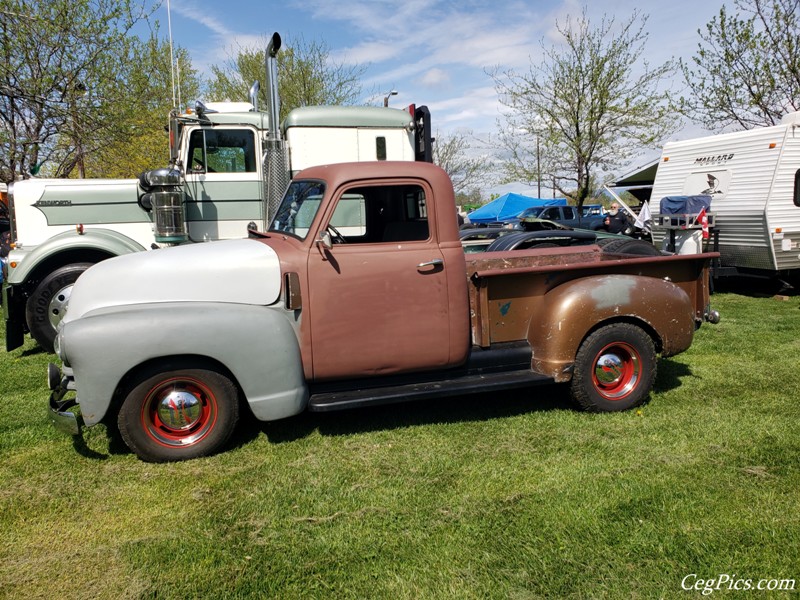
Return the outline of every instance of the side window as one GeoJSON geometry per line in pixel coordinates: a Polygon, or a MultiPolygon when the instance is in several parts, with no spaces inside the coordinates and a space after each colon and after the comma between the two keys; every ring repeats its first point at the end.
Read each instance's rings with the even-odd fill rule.
{"type": "Polygon", "coordinates": [[[800,168],[795,174],[794,182],[793,199],[794,205],[800,207],[800,168]]]}
{"type": "Polygon", "coordinates": [[[563,206],[565,220],[566,219],[575,219],[576,217],[575,209],[573,207],[569,206],[565,206],[564,208],[563,206]]]}
{"type": "Polygon", "coordinates": [[[190,134],[189,159],[190,163],[186,168],[193,173],[243,173],[256,172],[256,164],[254,132],[247,130],[208,129],[210,130],[195,130],[190,134]]]}
{"type": "Polygon", "coordinates": [[[348,190],[339,198],[330,223],[345,240],[332,235],[333,243],[390,243],[406,241],[420,241],[429,239],[429,228],[426,198],[424,190],[419,185],[386,185],[354,188],[348,190]]]}
{"type": "Polygon", "coordinates": [[[541,218],[551,220],[559,220],[559,213],[558,208],[549,208],[542,212],[541,218]]]}
{"type": "Polygon", "coordinates": [[[380,136],[376,138],[376,156],[377,160],[382,161],[387,160],[387,152],[386,137],[380,136]]]}

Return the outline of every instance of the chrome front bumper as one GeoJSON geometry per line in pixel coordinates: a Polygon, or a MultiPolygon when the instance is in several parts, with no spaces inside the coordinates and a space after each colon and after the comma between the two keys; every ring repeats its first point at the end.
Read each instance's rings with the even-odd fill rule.
{"type": "Polygon", "coordinates": [[[69,369],[65,369],[63,375],[55,364],[49,363],[47,376],[48,385],[51,390],[49,402],[49,412],[50,420],[57,430],[75,436],[80,435],[83,424],[81,415],[68,410],[78,405],[74,395],[66,399],[65,398],[69,392],[74,392],[76,388],[74,380],[69,369]]]}

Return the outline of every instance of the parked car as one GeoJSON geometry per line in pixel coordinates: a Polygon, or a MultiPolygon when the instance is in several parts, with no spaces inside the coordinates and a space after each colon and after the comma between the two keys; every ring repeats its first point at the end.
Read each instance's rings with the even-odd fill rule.
{"type": "Polygon", "coordinates": [[[570,227],[595,231],[603,228],[604,215],[599,205],[583,206],[580,212],[576,206],[560,206],[534,207],[524,210],[514,218],[503,221],[503,226],[516,229],[526,229],[525,221],[532,219],[552,221],[570,227]]]}

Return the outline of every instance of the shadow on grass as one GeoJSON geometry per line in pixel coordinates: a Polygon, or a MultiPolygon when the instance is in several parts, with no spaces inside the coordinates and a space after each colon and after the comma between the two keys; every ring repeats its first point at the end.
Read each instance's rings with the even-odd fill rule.
{"type": "Polygon", "coordinates": [[[548,385],[508,391],[503,393],[480,393],[452,397],[373,406],[326,413],[304,413],[284,420],[269,422],[260,422],[248,414],[242,421],[232,443],[232,447],[244,445],[263,433],[271,443],[277,444],[299,440],[316,431],[325,436],[338,436],[434,424],[487,421],[493,419],[510,417],[531,412],[542,412],[554,410],[574,410],[565,385],[548,385]]]}
{"type": "Polygon", "coordinates": [[[776,295],[794,296],[798,296],[800,291],[796,282],[794,282],[794,286],[778,278],[771,278],[752,276],[732,276],[718,279],[713,282],[713,291],[716,293],[732,293],[755,298],[772,297],[776,295]]]}
{"type": "MultiPolygon", "coordinates": [[[[327,436],[339,436],[434,424],[487,421],[493,419],[511,417],[532,412],[545,412],[555,410],[578,410],[572,402],[567,384],[551,384],[513,390],[501,393],[479,393],[452,397],[373,406],[327,413],[305,413],[279,421],[259,422],[247,411],[243,412],[240,424],[231,442],[230,447],[245,445],[263,433],[271,443],[278,444],[300,440],[314,432],[327,436]]],[[[659,359],[658,374],[652,391],[661,393],[680,387],[683,378],[694,376],[689,366],[671,359],[659,359]]]]}
{"type": "Polygon", "coordinates": [[[110,458],[110,454],[106,454],[98,452],[88,447],[83,437],[79,435],[74,435],[72,438],[73,447],[78,454],[86,458],[97,460],[106,460],[110,458]]]}
{"type": "Polygon", "coordinates": [[[669,358],[661,358],[658,363],[658,369],[656,378],[653,388],[654,392],[661,393],[676,389],[682,385],[682,378],[694,376],[689,366],[685,364],[669,358]]]}
{"type": "Polygon", "coordinates": [[[35,347],[24,350],[20,353],[20,358],[25,357],[40,355],[45,353],[44,349],[37,345],[35,347]]]}
{"type": "MultiPolygon", "coordinates": [[[[274,445],[300,440],[315,432],[325,436],[341,436],[427,425],[486,421],[511,417],[533,412],[547,412],[557,410],[578,410],[571,400],[567,384],[550,384],[490,393],[479,393],[450,397],[380,405],[323,413],[306,412],[289,418],[268,422],[259,422],[244,405],[241,410],[239,423],[232,437],[220,452],[241,447],[255,440],[262,434],[274,445]]],[[[671,359],[661,358],[653,392],[664,392],[680,387],[682,378],[693,375],[689,366],[671,359]]],[[[81,436],[73,438],[74,449],[84,457],[97,460],[106,460],[112,455],[130,454],[129,450],[115,428],[107,428],[109,451],[106,455],[89,448],[81,436]]]]}

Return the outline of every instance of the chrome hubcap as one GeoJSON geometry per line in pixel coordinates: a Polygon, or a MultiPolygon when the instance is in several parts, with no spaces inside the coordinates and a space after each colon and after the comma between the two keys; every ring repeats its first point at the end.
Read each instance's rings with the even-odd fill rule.
{"type": "Polygon", "coordinates": [[[53,329],[57,329],[59,323],[63,320],[71,293],[73,287],[71,283],[70,285],[58,290],[51,299],[48,308],[48,315],[49,321],[53,329]]]}
{"type": "Polygon", "coordinates": [[[598,355],[594,370],[594,380],[598,391],[609,400],[617,400],[625,397],[636,387],[641,373],[641,366],[638,354],[631,348],[626,345],[619,345],[615,344],[608,347],[598,355]]]}
{"type": "Polygon", "coordinates": [[[202,416],[202,404],[201,399],[189,392],[184,390],[175,390],[170,393],[161,399],[157,408],[158,416],[162,424],[170,429],[177,430],[189,429],[197,423],[202,416]]]}
{"type": "Polygon", "coordinates": [[[164,426],[174,430],[189,429],[199,421],[203,413],[203,407],[200,398],[191,393],[184,390],[176,390],[164,396],[158,404],[158,418],[164,426]]]}
{"type": "Polygon", "coordinates": [[[600,356],[595,367],[595,374],[598,381],[603,385],[612,385],[619,381],[623,375],[623,362],[621,358],[615,354],[607,353],[600,356]]]}
{"type": "Polygon", "coordinates": [[[148,435],[159,445],[175,448],[191,446],[201,441],[213,430],[218,416],[216,399],[213,393],[202,381],[191,378],[175,377],[158,382],[145,397],[141,414],[142,424],[148,435]]]}

